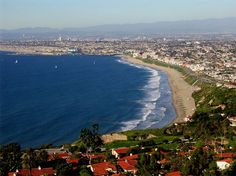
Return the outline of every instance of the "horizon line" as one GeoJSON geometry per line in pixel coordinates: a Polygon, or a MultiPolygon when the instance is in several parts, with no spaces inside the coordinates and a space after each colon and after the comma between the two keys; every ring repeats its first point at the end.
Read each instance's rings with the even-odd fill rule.
{"type": "Polygon", "coordinates": [[[9,28],[4,28],[0,27],[0,30],[4,30],[8,31],[13,30],[32,29],[42,28],[47,29],[55,29],[59,30],[68,29],[77,29],[90,28],[102,26],[123,25],[127,25],[144,24],[160,23],[171,22],[181,22],[186,21],[184,22],[196,21],[213,20],[220,20],[234,18],[236,19],[236,16],[228,16],[230,17],[216,18],[205,18],[191,19],[184,20],[186,19],[178,20],[165,20],[150,22],[146,22],[128,23],[111,23],[101,24],[85,26],[77,27],[51,27],[41,26],[27,27],[9,28]]]}

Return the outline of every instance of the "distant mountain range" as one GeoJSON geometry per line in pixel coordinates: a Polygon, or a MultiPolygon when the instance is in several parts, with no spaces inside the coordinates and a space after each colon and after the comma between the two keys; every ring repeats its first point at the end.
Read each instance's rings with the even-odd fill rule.
{"type": "Polygon", "coordinates": [[[30,38],[41,39],[48,38],[53,38],[61,36],[74,37],[119,37],[130,36],[147,35],[170,34],[202,34],[209,33],[213,34],[218,33],[231,33],[236,34],[236,17],[230,17],[232,18],[214,19],[197,20],[181,21],[162,22],[150,23],[124,24],[115,24],[95,26],[82,28],[69,28],[59,29],[38,27],[34,28],[25,28],[10,30],[6,30],[0,29],[0,35],[1,39],[13,39],[30,38]]]}

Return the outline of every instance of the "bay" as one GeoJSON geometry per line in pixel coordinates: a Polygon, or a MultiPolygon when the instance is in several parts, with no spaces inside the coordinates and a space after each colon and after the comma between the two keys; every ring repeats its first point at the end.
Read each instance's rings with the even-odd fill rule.
{"type": "Polygon", "coordinates": [[[81,129],[89,126],[95,123],[99,123],[101,133],[107,133],[124,130],[151,128],[160,128],[170,123],[176,116],[174,108],[172,104],[172,98],[167,75],[163,72],[140,66],[130,64],[115,56],[101,56],[75,55],[53,56],[31,55],[18,55],[10,53],[2,52],[0,54],[0,87],[0,144],[6,144],[12,142],[18,142],[24,147],[34,147],[50,143],[56,145],[72,142],[78,138],[81,129]]]}

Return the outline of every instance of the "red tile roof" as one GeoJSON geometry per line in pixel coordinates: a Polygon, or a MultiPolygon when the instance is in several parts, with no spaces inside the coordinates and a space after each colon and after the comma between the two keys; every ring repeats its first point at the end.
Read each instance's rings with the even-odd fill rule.
{"type": "Polygon", "coordinates": [[[116,167],[114,167],[116,166],[108,162],[101,162],[103,163],[93,164],[91,165],[91,169],[93,173],[95,176],[108,175],[108,170],[115,171],[117,171],[116,167]]]}
{"type": "Polygon", "coordinates": [[[178,155],[181,156],[188,156],[190,154],[187,152],[178,152],[178,155]]]}
{"type": "Polygon", "coordinates": [[[170,160],[169,160],[165,158],[163,159],[158,162],[159,164],[163,164],[170,163],[170,160]]]}
{"type": "MultiPolygon", "coordinates": [[[[55,174],[56,173],[54,169],[53,171],[53,168],[43,168],[41,169],[37,168],[33,168],[31,171],[32,176],[33,176],[49,175],[50,176],[55,174]]],[[[19,172],[12,172],[8,173],[8,176],[14,176],[14,174],[21,176],[26,176],[30,175],[30,170],[28,169],[21,169],[23,170],[19,170],[19,172]]]]}
{"type": "Polygon", "coordinates": [[[119,161],[121,161],[124,160],[122,161],[127,160],[133,160],[138,159],[138,154],[133,154],[135,155],[126,156],[119,159],[117,160],[119,161]]]}
{"type": "Polygon", "coordinates": [[[78,159],[73,159],[65,161],[68,163],[66,164],[72,164],[70,163],[78,164],[79,160],[78,162],[78,159]]]}
{"type": "Polygon", "coordinates": [[[67,153],[61,153],[57,155],[59,156],[57,157],[64,159],[68,159],[71,155],[67,153]]]}
{"type": "Polygon", "coordinates": [[[204,146],[203,149],[204,151],[208,151],[209,149],[209,147],[208,146],[204,146]]]}
{"type": "Polygon", "coordinates": [[[119,154],[126,154],[129,150],[130,152],[130,148],[120,148],[118,149],[114,149],[114,151],[115,151],[119,154]]]}
{"type": "Polygon", "coordinates": [[[230,158],[228,158],[224,159],[216,162],[225,162],[230,164],[234,161],[230,158]]]}
{"type": "Polygon", "coordinates": [[[229,152],[227,153],[220,153],[216,155],[217,157],[226,158],[231,158],[236,156],[236,153],[229,152]]]}
{"type": "Polygon", "coordinates": [[[181,175],[180,171],[176,171],[168,173],[167,172],[166,176],[181,176],[181,175]]]}
{"type": "Polygon", "coordinates": [[[112,176],[127,176],[124,174],[112,174],[112,176]]]}
{"type": "Polygon", "coordinates": [[[162,151],[161,149],[160,153],[164,155],[171,153],[167,151],[162,151]]]}
{"type": "Polygon", "coordinates": [[[49,161],[55,159],[53,158],[67,159],[71,156],[71,154],[66,152],[62,153],[60,153],[50,154],[48,158],[49,161]]]}
{"type": "Polygon", "coordinates": [[[198,148],[194,146],[189,146],[189,149],[192,150],[196,150],[198,148]]]}
{"type": "Polygon", "coordinates": [[[137,162],[136,160],[127,160],[125,161],[118,161],[118,165],[120,165],[122,169],[123,169],[127,171],[129,171],[133,173],[136,173],[137,169],[135,166],[136,166],[137,162]]]}

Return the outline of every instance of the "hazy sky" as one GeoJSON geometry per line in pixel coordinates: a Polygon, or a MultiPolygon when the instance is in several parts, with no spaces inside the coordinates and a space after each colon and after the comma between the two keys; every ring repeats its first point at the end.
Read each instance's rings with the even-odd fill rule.
{"type": "Polygon", "coordinates": [[[117,24],[132,23],[147,22],[168,21],[183,20],[200,19],[213,18],[236,17],[236,0],[0,0],[0,28],[10,29],[11,28],[34,27],[54,27],[58,28],[73,27],[81,27],[105,24],[117,24]]]}

